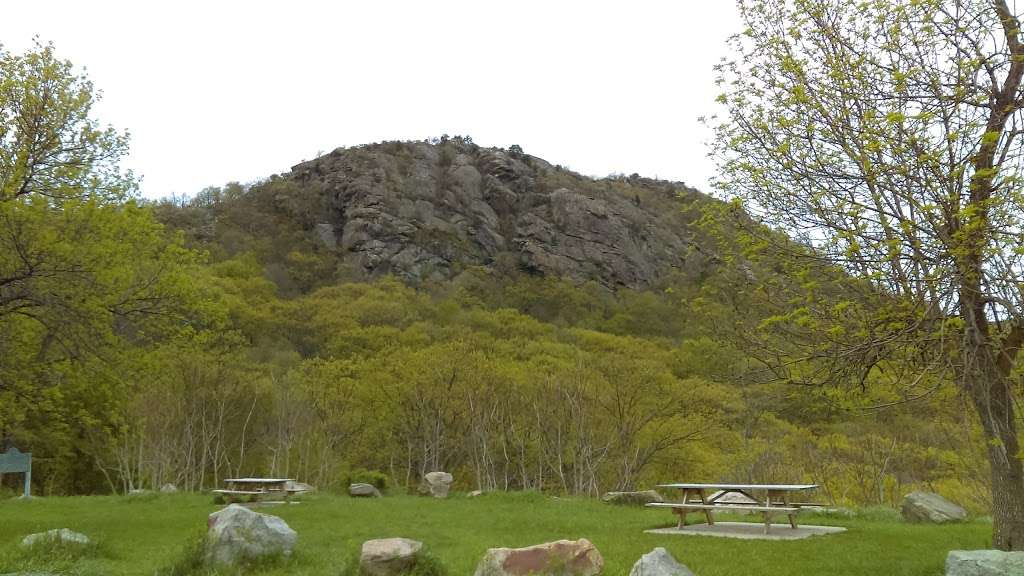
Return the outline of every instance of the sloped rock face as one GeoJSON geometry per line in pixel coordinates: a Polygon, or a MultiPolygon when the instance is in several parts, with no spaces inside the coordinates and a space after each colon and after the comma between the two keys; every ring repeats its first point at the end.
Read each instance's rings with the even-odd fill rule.
{"type": "Polygon", "coordinates": [[[364,483],[354,483],[349,486],[349,494],[353,497],[373,497],[378,498],[383,496],[376,487],[372,485],[364,483]]]}
{"type": "Polygon", "coordinates": [[[462,143],[437,144],[417,143],[392,143],[340,150],[298,165],[287,175],[304,193],[321,195],[331,222],[318,224],[316,231],[323,243],[342,252],[346,266],[373,275],[392,274],[411,281],[451,278],[467,266],[492,266],[502,262],[529,271],[580,280],[595,280],[608,287],[644,288],[671,271],[699,274],[708,259],[684,222],[683,205],[702,195],[681,185],[641,179],[593,180],[556,167],[534,157],[462,143]]]}
{"type": "Polygon", "coordinates": [[[275,516],[255,512],[243,506],[233,504],[209,516],[206,540],[206,560],[209,565],[233,565],[241,561],[254,560],[279,554],[290,555],[297,541],[297,533],[288,526],[282,519],[275,516]]]}
{"type": "Polygon", "coordinates": [[[901,512],[904,519],[910,522],[941,523],[962,521],[967,518],[966,510],[937,494],[918,491],[906,495],[901,506],[901,512]]]}
{"type": "Polygon", "coordinates": [[[587,539],[582,538],[574,541],[561,540],[519,549],[503,548],[489,549],[476,568],[474,576],[596,576],[603,572],[603,559],[596,547],[587,539]]]}
{"type": "Polygon", "coordinates": [[[948,553],[945,568],[945,576],[1018,576],[1024,573],[1024,552],[1007,552],[996,550],[973,550],[969,551],[955,550],[948,553]]]}

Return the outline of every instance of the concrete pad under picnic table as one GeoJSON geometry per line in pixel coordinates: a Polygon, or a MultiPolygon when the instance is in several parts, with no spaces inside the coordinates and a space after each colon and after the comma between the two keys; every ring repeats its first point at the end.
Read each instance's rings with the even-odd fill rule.
{"type": "Polygon", "coordinates": [[[692,524],[683,528],[673,527],[646,530],[645,533],[663,535],[691,535],[710,536],[743,539],[770,540],[797,540],[815,536],[832,534],[846,531],[844,527],[805,525],[801,525],[795,529],[791,528],[788,524],[772,524],[768,534],[764,533],[764,523],[726,522],[715,522],[715,525],[699,524],[692,524]]]}

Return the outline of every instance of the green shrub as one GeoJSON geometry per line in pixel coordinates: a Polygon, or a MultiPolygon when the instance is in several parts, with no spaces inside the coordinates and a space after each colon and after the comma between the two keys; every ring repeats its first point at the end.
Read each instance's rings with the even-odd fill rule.
{"type": "Polygon", "coordinates": [[[90,558],[111,557],[106,548],[94,542],[84,544],[64,541],[57,538],[47,538],[38,540],[28,547],[19,546],[8,553],[0,556],[0,573],[12,572],[17,573],[25,570],[55,572],[60,573],[71,569],[82,560],[90,558]]]}
{"type": "Polygon", "coordinates": [[[388,475],[382,472],[374,470],[368,470],[360,468],[351,471],[346,475],[344,483],[346,488],[350,485],[356,483],[363,483],[372,485],[383,492],[389,485],[389,479],[388,475]]]}
{"type": "Polygon", "coordinates": [[[241,575],[276,568],[291,562],[295,557],[282,554],[276,554],[255,559],[242,560],[238,565],[225,567],[211,568],[206,564],[206,542],[204,533],[200,533],[192,537],[168,566],[156,572],[156,576],[230,576],[241,575]]]}
{"type": "Polygon", "coordinates": [[[192,576],[202,574],[205,569],[205,537],[201,534],[192,538],[189,542],[181,551],[170,565],[164,569],[156,572],[157,576],[192,576]]]}
{"type": "Polygon", "coordinates": [[[131,503],[149,502],[155,500],[160,497],[160,493],[150,490],[142,490],[138,491],[130,492],[125,496],[125,501],[131,503]]]}
{"type": "Polygon", "coordinates": [[[875,521],[900,521],[902,518],[900,511],[891,507],[883,505],[876,505],[859,508],[856,512],[856,517],[864,520],[875,521]]]}

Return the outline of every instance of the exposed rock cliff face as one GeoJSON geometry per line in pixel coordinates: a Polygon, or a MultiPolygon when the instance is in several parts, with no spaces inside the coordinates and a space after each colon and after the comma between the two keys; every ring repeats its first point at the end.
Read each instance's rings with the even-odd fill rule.
{"type": "Polygon", "coordinates": [[[706,197],[682,185],[633,177],[596,180],[578,175],[531,156],[497,149],[485,149],[457,139],[443,144],[391,143],[339,150],[296,166],[285,176],[303,190],[322,195],[330,221],[317,225],[316,233],[326,245],[334,245],[346,263],[372,275],[391,274],[411,280],[449,278],[468,265],[514,265],[530,271],[582,280],[596,280],[609,287],[644,288],[674,269],[697,275],[705,264],[691,225],[697,214],[691,203],[706,197]]]}

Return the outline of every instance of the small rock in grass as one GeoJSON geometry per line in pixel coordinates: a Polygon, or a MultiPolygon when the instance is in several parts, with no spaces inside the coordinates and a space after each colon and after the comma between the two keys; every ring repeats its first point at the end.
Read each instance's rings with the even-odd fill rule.
{"type": "Polygon", "coordinates": [[[917,491],[905,496],[901,508],[901,512],[904,519],[911,522],[918,522],[941,523],[962,521],[967,518],[966,510],[937,494],[929,492],[917,491]]]}
{"type": "Polygon", "coordinates": [[[404,573],[415,565],[419,554],[423,547],[422,542],[404,538],[372,539],[363,543],[360,556],[360,573],[369,576],[397,576],[404,573]]]}
{"type": "Polygon", "coordinates": [[[1024,551],[1010,552],[995,550],[973,550],[969,551],[955,550],[949,552],[946,560],[945,569],[946,576],[1019,576],[1024,574],[1024,551]]]}
{"type": "Polygon", "coordinates": [[[857,516],[856,510],[844,507],[826,507],[821,509],[809,508],[809,510],[825,516],[841,518],[853,518],[857,516]]]}
{"type": "Polygon", "coordinates": [[[561,540],[518,549],[506,548],[494,548],[487,550],[474,572],[474,576],[522,576],[527,574],[541,576],[596,576],[603,573],[603,558],[594,545],[587,539],[582,538],[574,541],[561,540]]]}
{"type": "Polygon", "coordinates": [[[481,490],[473,490],[467,494],[467,497],[473,498],[478,497],[483,495],[485,493],[481,490]]]}
{"type": "Polygon", "coordinates": [[[51,542],[65,544],[89,545],[90,539],[85,535],[66,528],[60,529],[54,529],[44,532],[27,535],[21,542],[21,547],[29,547],[41,542],[51,542]]]}
{"type": "Polygon", "coordinates": [[[175,493],[179,491],[175,484],[171,483],[167,483],[162,485],[160,489],[160,493],[175,493]]]}
{"type": "Polygon", "coordinates": [[[306,483],[289,480],[286,484],[286,490],[298,492],[310,492],[316,489],[311,485],[306,483]]]}
{"type": "Polygon", "coordinates": [[[206,562],[212,565],[232,565],[242,561],[254,560],[279,555],[290,555],[297,541],[297,533],[293,530],[279,517],[255,512],[239,504],[233,504],[209,516],[206,540],[206,562]]]}
{"type": "Polygon", "coordinates": [[[628,576],[694,576],[693,572],[689,570],[686,566],[681,564],[665,549],[661,547],[657,547],[650,552],[642,556],[633,566],[628,576]]]}
{"type": "Polygon", "coordinates": [[[380,492],[374,485],[363,483],[352,483],[349,488],[349,495],[355,497],[382,497],[380,492]]]}
{"type": "Polygon", "coordinates": [[[643,491],[621,492],[609,492],[604,494],[601,499],[607,503],[621,505],[627,505],[642,506],[649,503],[659,503],[664,502],[663,498],[656,490],[647,490],[643,491]]]}

